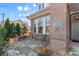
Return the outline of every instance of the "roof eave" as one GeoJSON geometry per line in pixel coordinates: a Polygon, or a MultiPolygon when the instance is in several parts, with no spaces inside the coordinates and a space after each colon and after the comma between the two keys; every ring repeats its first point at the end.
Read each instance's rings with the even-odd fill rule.
{"type": "MultiPolygon", "coordinates": [[[[42,13],[44,12],[49,13],[49,8],[48,7],[41,10],[31,14],[31,15],[25,17],[28,18],[30,20],[34,19],[32,17],[42,13]]],[[[39,17],[38,15],[37,17],[39,17]]]]}

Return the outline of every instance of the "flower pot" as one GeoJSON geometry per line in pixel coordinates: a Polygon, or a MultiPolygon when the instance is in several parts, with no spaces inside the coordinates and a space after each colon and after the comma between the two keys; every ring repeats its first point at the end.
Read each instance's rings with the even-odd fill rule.
{"type": "Polygon", "coordinates": [[[46,52],[48,52],[48,48],[47,47],[43,47],[43,51],[46,52]]]}
{"type": "Polygon", "coordinates": [[[9,44],[11,45],[16,43],[18,38],[9,38],[9,44]]]}

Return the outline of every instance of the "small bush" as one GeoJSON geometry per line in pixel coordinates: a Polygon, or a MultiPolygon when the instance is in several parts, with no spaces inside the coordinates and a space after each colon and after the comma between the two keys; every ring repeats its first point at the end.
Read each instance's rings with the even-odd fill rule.
{"type": "Polygon", "coordinates": [[[71,46],[69,46],[68,48],[67,46],[67,50],[68,54],[69,52],[73,52],[74,50],[75,49],[71,46]]]}
{"type": "Polygon", "coordinates": [[[13,23],[10,24],[11,34],[8,36],[11,38],[16,37],[16,33],[15,24],[13,23]]]}
{"type": "Polygon", "coordinates": [[[3,50],[5,46],[5,43],[6,39],[5,41],[6,37],[6,30],[4,28],[0,28],[0,55],[1,55],[5,52],[3,50]]]}
{"type": "Polygon", "coordinates": [[[43,47],[38,47],[34,48],[34,51],[40,56],[46,56],[51,55],[51,50],[49,50],[47,46],[41,46],[43,47]]]}
{"type": "Polygon", "coordinates": [[[19,23],[17,23],[16,26],[16,33],[19,37],[21,34],[21,28],[19,23]]]}
{"type": "Polygon", "coordinates": [[[5,22],[4,27],[6,30],[6,35],[7,33],[6,37],[8,38],[11,33],[10,24],[9,18],[7,18],[7,20],[5,22]]]}

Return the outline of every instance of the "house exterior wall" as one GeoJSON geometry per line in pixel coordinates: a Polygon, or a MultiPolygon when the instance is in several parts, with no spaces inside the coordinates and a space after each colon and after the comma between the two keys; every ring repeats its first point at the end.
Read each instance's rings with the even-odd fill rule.
{"type": "Polygon", "coordinates": [[[64,4],[60,3],[55,4],[57,3],[53,4],[49,4],[52,6],[50,6],[50,10],[51,14],[50,12],[51,18],[51,28],[50,32],[51,30],[50,34],[51,32],[50,39],[50,43],[51,49],[52,49],[57,52],[63,55],[64,55],[68,54],[66,53],[66,49],[68,42],[70,38],[70,27],[69,14],[68,15],[69,11],[68,13],[68,8],[67,4],[63,3],[64,4]],[[54,25],[57,21],[59,26],[59,27],[57,31],[56,28],[54,25]]]}
{"type": "MultiPolygon", "coordinates": [[[[49,39],[50,43],[49,44],[51,50],[55,51],[60,54],[65,55],[67,55],[66,49],[67,51],[66,47],[68,46],[68,43],[70,39],[70,26],[69,13],[69,9],[67,4],[65,3],[55,3],[51,4],[51,2],[48,8],[50,12],[49,14],[50,16],[50,24],[49,31],[50,29],[49,35],[45,38],[49,39]],[[57,26],[57,24],[58,24],[58,25],[57,26]],[[57,29],[57,27],[58,27],[58,28],[57,29]]],[[[42,39],[46,36],[43,34],[33,34],[33,24],[34,20],[31,20],[31,24],[32,28],[31,26],[32,33],[32,37],[35,39],[42,39]]]]}

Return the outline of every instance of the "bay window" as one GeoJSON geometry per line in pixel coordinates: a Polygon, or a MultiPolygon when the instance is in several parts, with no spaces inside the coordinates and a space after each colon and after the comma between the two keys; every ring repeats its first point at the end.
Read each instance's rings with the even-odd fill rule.
{"type": "Polygon", "coordinates": [[[39,34],[48,34],[49,32],[50,20],[50,16],[46,16],[44,17],[39,18],[35,20],[34,19],[34,24],[33,29],[34,27],[34,33],[39,34]]]}
{"type": "Polygon", "coordinates": [[[43,18],[39,18],[38,21],[38,33],[43,33],[43,18]]]}
{"type": "Polygon", "coordinates": [[[37,20],[34,20],[33,31],[33,33],[37,33],[37,20]]]}
{"type": "Polygon", "coordinates": [[[41,27],[38,27],[38,33],[43,33],[43,26],[39,26],[41,27]]]}
{"type": "Polygon", "coordinates": [[[36,27],[34,27],[34,33],[36,33],[36,27]]]}

